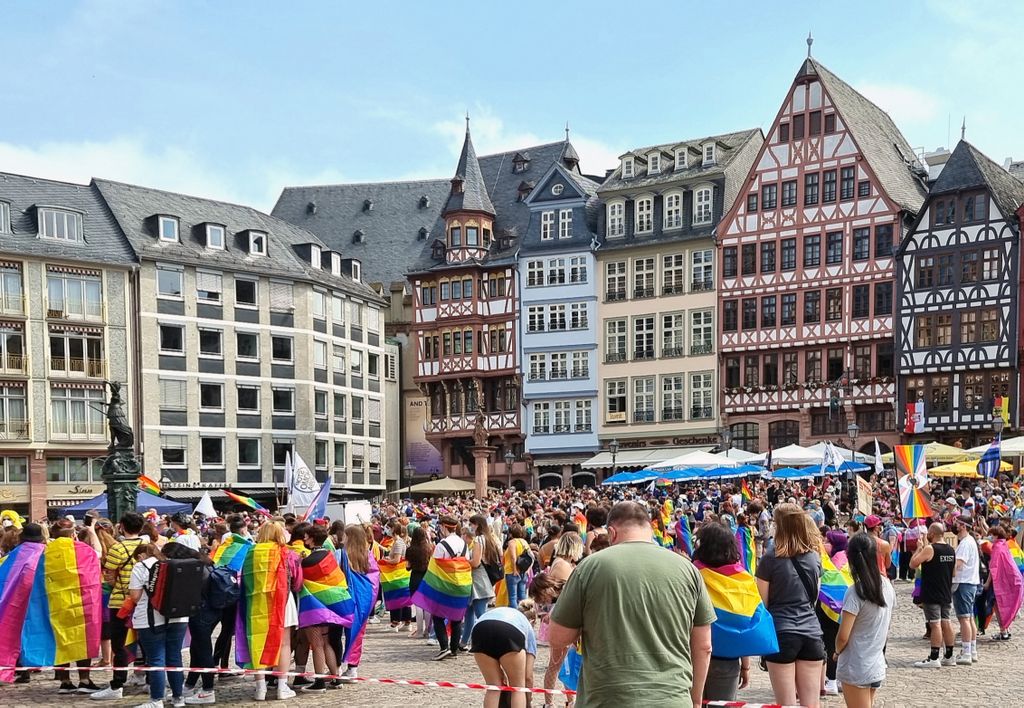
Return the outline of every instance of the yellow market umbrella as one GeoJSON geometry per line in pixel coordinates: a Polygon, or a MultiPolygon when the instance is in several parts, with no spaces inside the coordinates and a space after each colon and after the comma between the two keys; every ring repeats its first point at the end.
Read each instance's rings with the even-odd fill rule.
{"type": "MultiPolygon", "coordinates": [[[[978,478],[982,477],[977,472],[977,461],[971,460],[947,464],[931,468],[929,472],[932,476],[945,477],[978,478]]],[[[1008,472],[1012,471],[1012,464],[1005,462],[1001,462],[1000,467],[1000,472],[1008,472]]]]}
{"type": "MultiPolygon", "coordinates": [[[[969,459],[976,456],[975,454],[960,448],[936,442],[932,442],[924,445],[925,449],[925,454],[927,462],[933,464],[958,462],[969,459]]],[[[883,464],[892,464],[894,460],[893,453],[889,452],[881,456],[883,464]]]]}

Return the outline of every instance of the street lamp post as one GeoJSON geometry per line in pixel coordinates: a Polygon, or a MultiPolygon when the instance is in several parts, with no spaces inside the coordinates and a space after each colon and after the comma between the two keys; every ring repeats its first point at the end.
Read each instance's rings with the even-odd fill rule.
{"type": "Polygon", "coordinates": [[[406,486],[406,481],[411,487],[411,482],[416,470],[415,466],[411,462],[407,462],[403,469],[404,475],[404,480],[400,480],[400,490],[406,486]]]}
{"type": "Polygon", "coordinates": [[[508,477],[508,489],[511,490],[512,486],[512,474],[513,464],[515,460],[515,456],[510,449],[505,452],[504,458],[508,477]]]}
{"type": "Polygon", "coordinates": [[[1005,426],[1005,422],[1003,418],[1000,414],[996,413],[997,414],[993,414],[992,423],[993,430],[996,436],[1000,436],[1005,426]]]}
{"type": "MultiPolygon", "coordinates": [[[[847,476],[850,487],[850,500],[851,518],[856,508],[857,500],[857,488],[854,475],[856,474],[851,465],[847,476]]],[[[848,426],[847,432],[851,443],[851,450],[852,462],[856,462],[856,442],[860,432],[860,429],[856,422],[851,422],[848,426]]]]}
{"type": "Polygon", "coordinates": [[[719,435],[722,441],[722,445],[727,453],[731,448],[731,440],[732,436],[731,429],[726,426],[722,426],[719,431],[719,435]]]}
{"type": "Polygon", "coordinates": [[[617,473],[617,465],[616,460],[620,444],[614,437],[608,444],[608,449],[611,455],[612,469],[612,477],[617,473]]]}

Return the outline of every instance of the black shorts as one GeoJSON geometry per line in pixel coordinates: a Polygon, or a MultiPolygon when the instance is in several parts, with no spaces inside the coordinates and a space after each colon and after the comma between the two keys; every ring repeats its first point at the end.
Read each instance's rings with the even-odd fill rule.
{"type": "Polygon", "coordinates": [[[820,638],[815,638],[800,634],[790,633],[783,633],[778,635],[779,652],[763,657],[766,662],[781,664],[790,664],[796,661],[825,661],[824,641],[820,638]]]}
{"type": "Polygon", "coordinates": [[[481,653],[496,660],[509,653],[517,653],[525,649],[525,638],[522,631],[507,622],[492,619],[479,622],[474,626],[471,636],[471,653],[481,653]]]}

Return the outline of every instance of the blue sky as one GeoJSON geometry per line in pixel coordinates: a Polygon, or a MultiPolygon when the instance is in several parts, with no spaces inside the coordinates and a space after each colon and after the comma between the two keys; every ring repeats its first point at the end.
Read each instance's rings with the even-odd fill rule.
{"type": "Polygon", "coordinates": [[[0,170],[78,181],[99,176],[253,204],[269,210],[283,185],[450,176],[454,167],[468,108],[479,153],[561,139],[566,120],[587,172],[600,173],[628,148],[769,124],[806,52],[805,36],[813,30],[815,57],[889,111],[914,147],[931,149],[957,139],[962,116],[967,115],[967,138],[998,162],[1011,155],[1024,160],[1024,93],[1018,88],[1024,69],[1020,41],[1024,3],[881,2],[835,3],[561,2],[185,2],[88,0],[81,2],[10,0],[4,4],[4,87],[0,95],[0,170]]]}

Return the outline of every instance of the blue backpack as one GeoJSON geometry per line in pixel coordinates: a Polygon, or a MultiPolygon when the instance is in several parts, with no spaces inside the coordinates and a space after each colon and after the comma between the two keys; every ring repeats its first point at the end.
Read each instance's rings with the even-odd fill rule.
{"type": "Polygon", "coordinates": [[[222,566],[213,569],[210,573],[206,586],[205,600],[207,608],[214,609],[224,609],[236,604],[240,600],[241,592],[238,573],[228,566],[222,566]]]}

